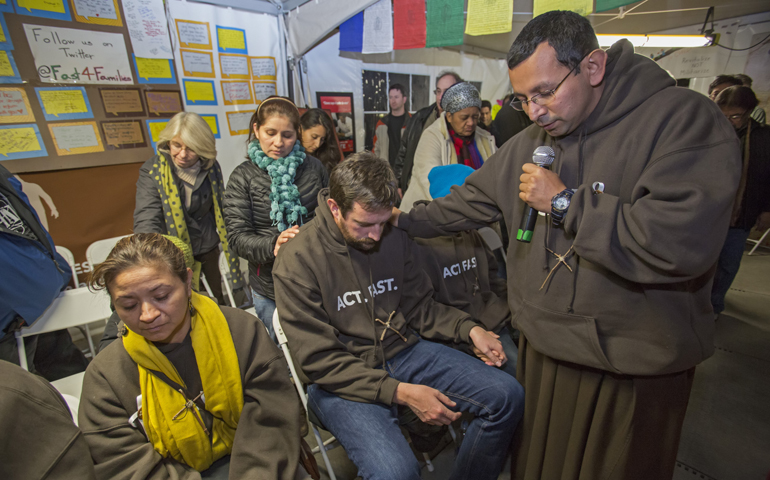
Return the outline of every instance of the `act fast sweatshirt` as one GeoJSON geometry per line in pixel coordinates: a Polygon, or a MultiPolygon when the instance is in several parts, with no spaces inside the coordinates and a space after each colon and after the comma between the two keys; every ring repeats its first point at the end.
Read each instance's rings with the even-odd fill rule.
{"type": "Polygon", "coordinates": [[[386,227],[378,246],[367,252],[360,251],[347,245],[327,205],[328,188],[319,193],[316,217],[300,229],[296,237],[282,246],[273,270],[277,306],[282,327],[288,339],[294,360],[309,381],[348,400],[390,405],[398,382],[380,367],[387,360],[418,342],[417,332],[422,338],[456,342],[469,342],[470,329],[478,325],[465,312],[434,302],[430,278],[416,266],[413,255],[414,245],[403,231],[386,227]]]}

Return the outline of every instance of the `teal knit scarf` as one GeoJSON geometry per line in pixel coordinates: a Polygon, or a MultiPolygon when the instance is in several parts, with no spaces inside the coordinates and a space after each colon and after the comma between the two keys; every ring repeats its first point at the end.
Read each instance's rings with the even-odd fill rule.
{"type": "Polygon", "coordinates": [[[303,162],[306,156],[304,150],[299,141],[296,142],[289,156],[277,159],[273,159],[267,156],[261,148],[259,142],[255,139],[248,145],[248,155],[252,162],[261,169],[267,172],[271,179],[271,192],[269,196],[271,203],[270,217],[280,233],[292,226],[301,222],[301,216],[308,213],[307,208],[301,205],[299,191],[294,182],[297,169],[303,162]]]}

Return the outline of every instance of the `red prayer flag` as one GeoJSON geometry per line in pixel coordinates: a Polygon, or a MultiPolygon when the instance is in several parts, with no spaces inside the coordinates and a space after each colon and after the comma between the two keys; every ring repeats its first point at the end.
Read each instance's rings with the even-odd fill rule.
{"type": "Polygon", "coordinates": [[[426,31],[425,0],[394,0],[394,49],[403,49],[424,48],[426,41],[426,31]]]}

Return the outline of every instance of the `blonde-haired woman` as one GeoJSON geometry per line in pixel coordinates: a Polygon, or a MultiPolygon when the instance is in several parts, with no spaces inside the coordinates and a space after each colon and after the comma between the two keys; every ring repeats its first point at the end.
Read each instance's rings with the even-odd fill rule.
{"type": "MultiPolygon", "coordinates": [[[[197,290],[199,274],[203,272],[218,303],[224,305],[218,261],[221,250],[225,252],[231,271],[238,271],[238,258],[230,252],[226,236],[226,230],[222,214],[222,195],[224,188],[221,169],[216,159],[217,155],[214,136],[209,126],[197,113],[181,112],[174,116],[160,134],[157,146],[157,154],[142,165],[137,183],[136,202],[133,227],[134,233],[160,233],[178,237],[191,247],[196,263],[193,283],[197,290]]],[[[240,275],[233,275],[233,289],[242,288],[240,275]]]]}

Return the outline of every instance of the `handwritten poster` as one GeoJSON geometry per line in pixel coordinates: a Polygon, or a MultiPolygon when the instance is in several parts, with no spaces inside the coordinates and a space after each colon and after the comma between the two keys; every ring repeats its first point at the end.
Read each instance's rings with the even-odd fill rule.
{"type": "Polygon", "coordinates": [[[72,0],[75,18],[78,22],[85,23],[121,27],[122,23],[120,15],[120,10],[118,6],[117,0],[72,0]]]}
{"type": "Polygon", "coordinates": [[[187,104],[194,105],[217,105],[217,103],[214,82],[206,80],[197,80],[183,79],[183,86],[185,93],[185,100],[187,104]]]}
{"type": "Polygon", "coordinates": [[[0,83],[22,83],[22,81],[12,53],[13,52],[0,50],[0,83]]]}
{"type": "Polygon", "coordinates": [[[218,119],[216,114],[199,114],[203,119],[209,126],[213,133],[215,138],[221,138],[221,136],[218,125],[218,119]]]}
{"type": "Polygon", "coordinates": [[[218,51],[222,53],[227,53],[248,54],[248,50],[246,42],[246,35],[245,30],[236,28],[217,26],[216,25],[218,46],[218,51]]]}
{"type": "Polygon", "coordinates": [[[24,24],[24,28],[41,82],[46,83],[113,84],[134,84],[123,35],[96,31],[24,24]]]}
{"type": "Polygon", "coordinates": [[[123,8],[126,18],[126,24],[130,37],[134,55],[141,58],[172,59],[173,53],[169,36],[163,0],[122,0],[123,8]]]}
{"type": "Polygon", "coordinates": [[[226,113],[229,131],[231,136],[243,135],[249,133],[249,128],[252,112],[241,112],[235,111],[226,113]]]}
{"type": "Polygon", "coordinates": [[[71,21],[70,11],[66,0],[14,0],[15,8],[17,14],[34,16],[60,20],[71,21]]]}
{"type": "Polygon", "coordinates": [[[69,120],[93,118],[91,107],[84,87],[37,87],[35,90],[43,111],[46,121],[64,120],[69,120]]]}
{"type": "Polygon", "coordinates": [[[2,13],[0,13],[0,50],[12,50],[14,49],[10,35],[7,26],[5,19],[2,13]]]}
{"type": "Polygon", "coordinates": [[[593,0],[534,0],[533,5],[533,17],[539,16],[541,14],[549,11],[560,10],[571,11],[583,16],[593,13],[593,0]]]}
{"type": "Polygon", "coordinates": [[[115,121],[101,122],[101,127],[104,137],[105,145],[107,150],[111,150],[131,148],[139,148],[147,146],[140,120],[129,120],[125,121],[115,121]]]}
{"type": "Polygon", "coordinates": [[[231,79],[250,79],[249,66],[249,57],[243,55],[219,54],[220,70],[222,78],[231,79]]]}
{"type": "Polygon", "coordinates": [[[12,160],[48,156],[38,128],[37,124],[22,124],[14,125],[0,126],[0,161],[7,160],[12,160]]]}
{"type": "Polygon", "coordinates": [[[206,52],[187,50],[180,50],[184,74],[186,76],[210,78],[215,78],[216,76],[213,64],[213,56],[211,52],[206,52]]]}
{"type": "Polygon", "coordinates": [[[510,32],[512,30],[513,4],[513,0],[469,0],[467,8],[467,20],[465,34],[470,35],[486,35],[510,32]]]}
{"type": "Polygon", "coordinates": [[[153,150],[157,150],[157,145],[160,133],[164,130],[168,123],[168,120],[146,120],[147,128],[153,150]]]}
{"type": "Polygon", "coordinates": [[[250,104],[254,103],[249,82],[245,81],[225,81],[221,81],[221,86],[223,94],[224,105],[250,104]]]}
{"type": "Polygon", "coordinates": [[[149,115],[159,117],[172,117],[177,113],[183,110],[180,94],[178,91],[145,91],[145,96],[147,104],[149,115]]]}
{"type": "Polygon", "coordinates": [[[251,74],[254,79],[263,80],[276,80],[277,72],[275,58],[273,57],[249,57],[251,74]]]}
{"type": "Polygon", "coordinates": [[[277,94],[276,82],[258,82],[253,82],[254,90],[254,97],[257,104],[259,104],[270,96],[277,94]]]}
{"type": "Polygon", "coordinates": [[[212,50],[210,30],[209,23],[176,19],[177,34],[179,38],[180,48],[188,48],[202,50],[212,50]]]}
{"type": "Polygon", "coordinates": [[[146,116],[146,114],[139,89],[113,89],[103,88],[99,90],[106,117],[142,116],[146,116]]]}
{"type": "Polygon", "coordinates": [[[49,124],[48,126],[58,155],[68,155],[103,152],[104,148],[95,122],[84,122],[49,124]]]}
{"type": "Polygon", "coordinates": [[[0,88],[0,123],[13,123],[36,122],[26,92],[23,88],[0,88]]]}
{"type": "Polygon", "coordinates": [[[146,58],[134,57],[137,75],[139,83],[158,84],[176,84],[176,78],[172,64],[172,60],[164,59],[146,58]]]}

